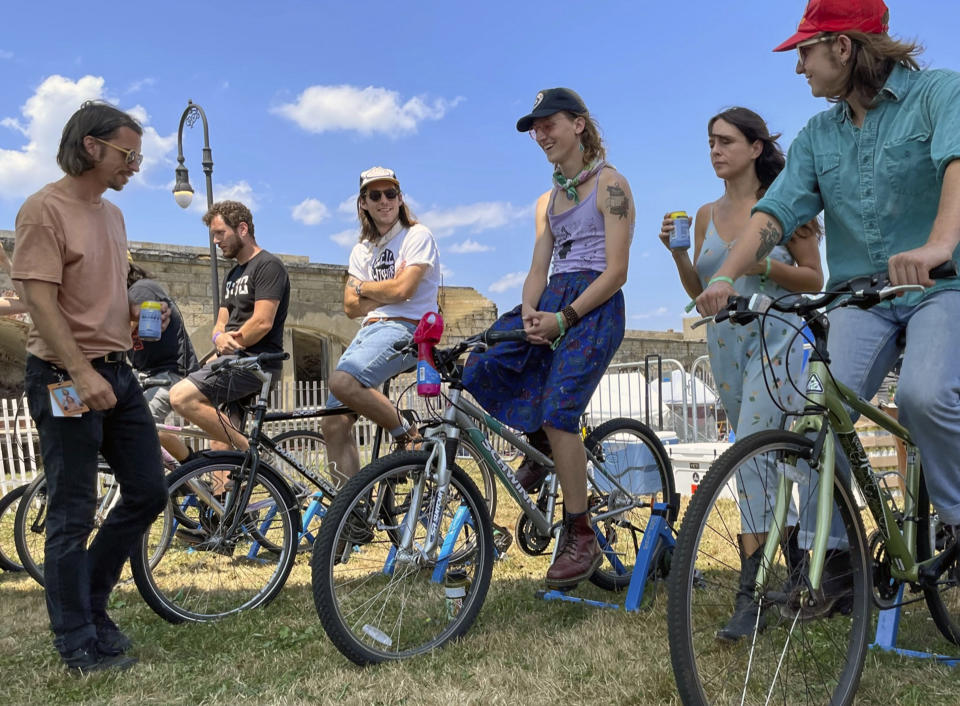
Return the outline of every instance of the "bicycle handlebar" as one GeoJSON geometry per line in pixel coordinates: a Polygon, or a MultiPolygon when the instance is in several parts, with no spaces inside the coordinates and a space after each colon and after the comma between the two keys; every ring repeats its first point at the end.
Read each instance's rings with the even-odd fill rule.
{"type": "Polygon", "coordinates": [[[285,352],[266,352],[255,355],[231,359],[216,360],[211,366],[211,372],[216,372],[226,367],[237,368],[259,366],[267,362],[287,360],[289,358],[289,354],[285,352]]]}
{"type": "MultiPolygon", "coordinates": [[[[706,317],[694,323],[694,328],[710,321],[718,323],[728,319],[739,324],[749,323],[769,310],[805,317],[818,310],[829,305],[842,296],[848,298],[838,306],[857,306],[866,310],[880,302],[909,291],[921,291],[925,288],[920,285],[891,285],[887,271],[871,275],[852,278],[832,289],[812,298],[789,297],[789,303],[782,297],[776,300],[759,293],[749,296],[732,296],[728,299],[727,306],[712,317],[706,317]]],[[[938,280],[957,276],[957,267],[953,261],[946,261],[929,272],[931,279],[938,280]]]]}

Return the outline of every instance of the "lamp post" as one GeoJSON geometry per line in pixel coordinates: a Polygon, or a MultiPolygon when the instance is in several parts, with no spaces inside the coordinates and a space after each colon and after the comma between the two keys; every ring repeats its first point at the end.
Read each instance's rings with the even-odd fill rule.
{"type": "MultiPolygon", "coordinates": [[[[203,109],[188,99],[188,104],[181,117],[178,130],[178,165],[175,171],[176,178],[173,192],[176,203],[185,210],[191,203],[194,191],[189,182],[188,171],[184,164],[182,141],[184,124],[192,128],[198,119],[202,120],[204,140],[202,156],[202,165],[206,180],[206,192],[208,209],[213,205],[212,182],[213,161],[209,141],[208,123],[203,109]]],[[[216,246],[211,233],[209,242],[210,250],[212,289],[214,306],[214,321],[216,322],[219,310],[219,284],[216,246]]]]}

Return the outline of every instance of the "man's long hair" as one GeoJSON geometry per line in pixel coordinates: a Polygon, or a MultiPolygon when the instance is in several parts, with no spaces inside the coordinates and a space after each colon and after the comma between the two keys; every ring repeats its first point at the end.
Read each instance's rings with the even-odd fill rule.
{"type": "MultiPolygon", "coordinates": [[[[379,239],[381,235],[375,223],[370,215],[362,206],[362,201],[366,195],[367,189],[360,190],[357,200],[357,211],[361,227],[360,242],[371,241],[375,241],[379,239]]],[[[406,229],[418,223],[416,219],[405,202],[400,204],[399,213],[399,220],[406,229]]],[[[400,190],[399,187],[397,187],[399,199],[400,190]]]]}

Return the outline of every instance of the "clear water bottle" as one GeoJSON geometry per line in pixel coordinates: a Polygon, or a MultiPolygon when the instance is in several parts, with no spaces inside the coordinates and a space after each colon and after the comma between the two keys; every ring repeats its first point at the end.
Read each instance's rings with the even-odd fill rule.
{"type": "Polygon", "coordinates": [[[461,569],[453,569],[446,572],[444,584],[445,590],[447,619],[452,620],[458,615],[463,606],[465,598],[469,590],[471,583],[467,573],[461,569]]]}

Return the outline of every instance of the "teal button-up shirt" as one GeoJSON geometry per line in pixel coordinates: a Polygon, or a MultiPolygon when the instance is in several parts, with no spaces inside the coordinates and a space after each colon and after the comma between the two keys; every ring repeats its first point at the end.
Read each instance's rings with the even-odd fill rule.
{"type": "MultiPolygon", "coordinates": [[[[854,125],[848,104],[844,101],[813,117],[790,146],[785,168],[754,208],[778,219],[787,240],[799,226],[823,211],[829,280],[828,287],[852,277],[886,271],[889,257],[926,244],[938,209],[944,172],[949,162],[960,157],[960,73],[944,70],[913,71],[897,64],[876,97],[860,129],[854,125]]],[[[960,289],[960,278],[939,281],[924,293],[910,293],[896,303],[912,305],[928,294],[939,289],[960,289]]],[[[960,246],[952,257],[960,257],[960,246]]]]}

